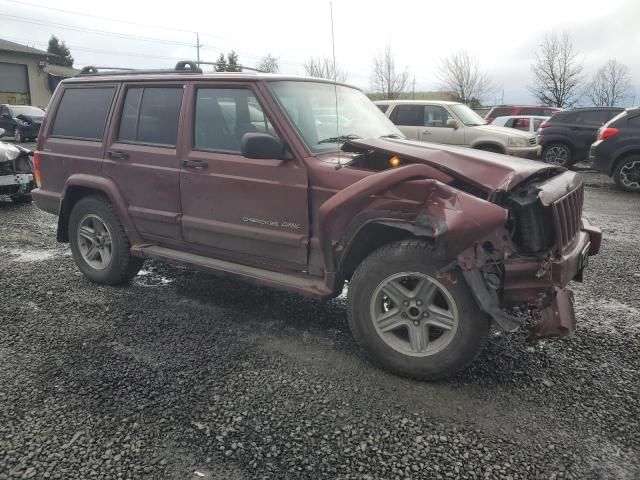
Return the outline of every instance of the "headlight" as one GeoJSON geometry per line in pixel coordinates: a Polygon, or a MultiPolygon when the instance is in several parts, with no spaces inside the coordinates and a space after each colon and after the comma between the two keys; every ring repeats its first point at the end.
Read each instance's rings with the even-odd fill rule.
{"type": "Polygon", "coordinates": [[[508,145],[512,147],[525,147],[529,145],[529,143],[526,138],[516,137],[509,137],[508,140],[508,145]]]}

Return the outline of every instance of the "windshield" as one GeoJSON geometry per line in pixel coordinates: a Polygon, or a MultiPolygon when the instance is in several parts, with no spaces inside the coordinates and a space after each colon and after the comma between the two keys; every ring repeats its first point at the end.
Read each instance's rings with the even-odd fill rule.
{"type": "Polygon", "coordinates": [[[469,107],[463,104],[456,104],[451,106],[451,108],[464,125],[469,126],[476,126],[485,125],[488,123],[469,107]]]}
{"type": "Polygon", "coordinates": [[[21,115],[20,114],[29,116],[33,116],[40,117],[45,115],[44,111],[36,107],[30,106],[10,106],[13,116],[21,115]]]}
{"type": "Polygon", "coordinates": [[[403,138],[402,134],[370,100],[365,94],[354,88],[328,83],[301,81],[275,81],[270,84],[272,91],[292,123],[312,153],[319,153],[336,150],[349,139],[391,137],[403,138]]]}

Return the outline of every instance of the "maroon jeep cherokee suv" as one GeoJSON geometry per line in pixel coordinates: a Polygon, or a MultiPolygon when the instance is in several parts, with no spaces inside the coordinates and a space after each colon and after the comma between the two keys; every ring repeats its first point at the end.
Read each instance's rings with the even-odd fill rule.
{"type": "Polygon", "coordinates": [[[339,295],[348,281],[348,319],[355,338],[379,364],[399,374],[426,379],[442,377],[462,369],[476,357],[487,340],[491,321],[507,332],[519,328],[524,320],[510,313],[515,306],[534,305],[540,311],[532,336],[568,335],[576,328],[572,294],[566,287],[572,279],[581,280],[588,256],[598,253],[601,233],[582,218],[583,186],[577,174],[555,166],[476,150],[408,141],[359,89],[325,80],[265,74],[233,73],[205,74],[192,62],[181,62],[171,71],[102,72],[86,67],[78,77],[63,81],[56,91],[41,130],[35,159],[38,188],[32,194],[39,207],[58,216],[57,240],[69,243],[78,268],[93,282],[112,285],[125,283],[138,273],[145,258],[189,265],[223,275],[231,275],[269,286],[324,299],[339,295]]]}

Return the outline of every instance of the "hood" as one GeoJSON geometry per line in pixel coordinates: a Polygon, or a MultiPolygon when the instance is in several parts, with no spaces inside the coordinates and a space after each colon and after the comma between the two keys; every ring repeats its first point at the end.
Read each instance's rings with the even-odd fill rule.
{"type": "Polygon", "coordinates": [[[532,137],[532,134],[528,132],[512,128],[504,127],[491,124],[469,127],[466,128],[473,128],[474,131],[481,131],[491,135],[500,135],[506,137],[515,137],[528,138],[532,137]]]}
{"type": "Polygon", "coordinates": [[[15,160],[21,153],[21,150],[15,146],[9,143],[4,142],[0,142],[0,162],[3,162],[15,160]]]}
{"type": "Polygon", "coordinates": [[[425,164],[444,172],[451,176],[489,192],[506,191],[510,190],[526,179],[534,175],[553,174],[564,172],[564,168],[526,159],[462,147],[397,139],[357,139],[345,143],[357,150],[372,149],[392,155],[396,154],[413,162],[425,164]]]}

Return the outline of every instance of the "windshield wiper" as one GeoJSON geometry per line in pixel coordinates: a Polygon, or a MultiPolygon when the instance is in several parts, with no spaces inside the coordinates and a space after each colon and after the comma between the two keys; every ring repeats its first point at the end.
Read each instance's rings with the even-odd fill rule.
{"type": "Polygon", "coordinates": [[[390,133],[392,134],[388,134],[380,136],[379,138],[388,138],[401,139],[406,138],[396,133],[390,133]]]}
{"type": "Polygon", "coordinates": [[[331,137],[318,141],[318,144],[327,143],[343,143],[348,141],[351,140],[362,138],[361,136],[354,134],[346,134],[348,135],[344,135],[333,137],[331,137]]]}

